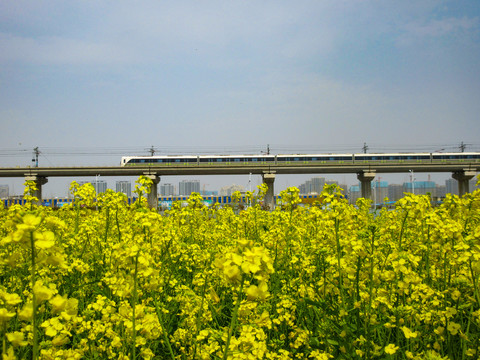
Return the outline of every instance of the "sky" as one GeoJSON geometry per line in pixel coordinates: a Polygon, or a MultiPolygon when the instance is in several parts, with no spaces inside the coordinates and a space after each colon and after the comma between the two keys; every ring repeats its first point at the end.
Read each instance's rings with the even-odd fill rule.
{"type": "MultiPolygon", "coordinates": [[[[33,148],[39,147],[39,166],[118,165],[122,155],[146,154],[152,145],[158,154],[211,153],[257,153],[269,147],[272,153],[318,152],[361,152],[364,144],[373,152],[416,151],[457,151],[462,141],[470,151],[480,151],[480,2],[475,0],[433,0],[197,1],[29,1],[0,1],[0,166],[30,166],[33,148]]],[[[248,185],[248,177],[201,177],[201,182],[211,189],[234,183],[248,185]]],[[[65,196],[65,179],[50,179],[43,191],[48,196],[65,196]]],[[[303,183],[309,176],[277,176],[276,190],[303,183]]],[[[8,184],[19,193],[23,179],[0,179],[0,184],[8,184]]],[[[342,176],[336,180],[355,183],[355,176],[342,176]]],[[[409,177],[405,173],[390,181],[400,183],[409,177]]],[[[167,177],[162,182],[178,182],[179,178],[167,177]]],[[[418,180],[427,180],[428,174],[418,174],[418,180]]],[[[114,179],[108,179],[109,187],[114,187],[114,179]]]]}

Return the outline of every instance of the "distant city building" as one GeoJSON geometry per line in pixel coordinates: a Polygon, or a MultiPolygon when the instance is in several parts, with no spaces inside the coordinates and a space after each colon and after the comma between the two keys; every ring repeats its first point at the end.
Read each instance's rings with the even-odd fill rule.
{"type": "Polygon", "coordinates": [[[469,181],[469,191],[471,192],[479,188],[479,187],[476,186],[476,185],[478,181],[478,180],[476,176],[474,178],[469,181]]]}
{"type": "Polygon", "coordinates": [[[445,185],[438,185],[437,183],[436,188],[435,197],[438,198],[445,198],[447,192],[446,187],[445,185]]]}
{"type": "Polygon", "coordinates": [[[445,181],[446,189],[446,193],[448,193],[458,195],[458,183],[456,179],[450,178],[445,181]]]}
{"type": "MultiPolygon", "coordinates": [[[[445,180],[446,189],[446,193],[448,193],[458,195],[459,193],[458,185],[458,181],[452,178],[445,180]]],[[[476,176],[470,180],[469,183],[469,192],[473,192],[474,190],[478,188],[476,184],[478,180],[476,176]]]]}
{"type": "Polygon", "coordinates": [[[97,194],[104,193],[106,192],[107,188],[107,182],[103,180],[97,180],[99,181],[95,181],[91,184],[93,185],[95,189],[97,194]]]}
{"type": "Polygon", "coordinates": [[[333,184],[338,185],[341,189],[342,187],[344,195],[346,193],[348,188],[346,184],[339,185],[338,182],[333,180],[327,180],[322,177],[315,177],[308,180],[304,183],[298,186],[301,195],[320,194],[323,190],[325,185],[331,185],[333,184]]]}
{"type": "Polygon", "coordinates": [[[354,186],[350,186],[348,193],[348,199],[350,204],[355,204],[358,199],[361,198],[361,190],[360,185],[352,185],[354,186]]]}
{"type": "Polygon", "coordinates": [[[231,196],[235,191],[244,192],[245,190],[245,188],[243,186],[234,184],[233,185],[222,187],[220,190],[220,196],[231,196]]]}
{"type": "Polygon", "coordinates": [[[126,196],[130,198],[132,196],[131,187],[131,182],[129,181],[117,181],[116,184],[116,192],[122,193],[126,195],[126,196]]]}
{"type": "Polygon", "coordinates": [[[300,185],[299,189],[301,194],[306,194],[304,195],[313,194],[320,194],[322,191],[325,184],[326,183],[325,178],[321,177],[315,177],[308,180],[304,183],[305,184],[300,185]]]}
{"type": "Polygon", "coordinates": [[[175,188],[173,184],[167,183],[163,183],[165,184],[160,184],[160,195],[163,196],[174,196],[175,194],[175,188]]]}
{"type": "Polygon", "coordinates": [[[103,193],[106,192],[107,186],[107,182],[103,180],[95,180],[93,181],[80,181],[77,183],[81,186],[89,183],[90,184],[93,186],[97,194],[103,193]]]}
{"type": "Polygon", "coordinates": [[[436,186],[435,182],[431,181],[414,181],[413,183],[411,182],[405,182],[403,185],[404,192],[413,193],[416,195],[425,195],[428,193],[432,196],[436,196],[435,192],[436,190],[436,186]]]}
{"type": "Polygon", "coordinates": [[[200,181],[198,180],[184,180],[179,183],[179,195],[187,196],[191,195],[192,192],[200,193],[200,181]]]}
{"type": "Polygon", "coordinates": [[[372,197],[375,203],[379,204],[383,203],[385,198],[387,197],[390,199],[388,195],[389,194],[388,187],[388,182],[384,181],[373,181],[371,182],[372,188],[372,197]]]}
{"type": "Polygon", "coordinates": [[[0,185],[0,199],[7,199],[9,196],[9,186],[7,185],[0,185]]]}
{"type": "Polygon", "coordinates": [[[392,184],[388,185],[388,195],[389,201],[393,201],[393,202],[397,201],[403,197],[404,196],[404,192],[403,185],[397,184],[392,184]]]}

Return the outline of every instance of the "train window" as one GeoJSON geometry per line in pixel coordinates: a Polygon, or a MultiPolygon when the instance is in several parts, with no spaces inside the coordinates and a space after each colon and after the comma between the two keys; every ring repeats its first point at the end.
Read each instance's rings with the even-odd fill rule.
{"type": "Polygon", "coordinates": [[[252,162],[258,162],[258,159],[256,158],[252,158],[252,162]]]}
{"type": "Polygon", "coordinates": [[[181,162],[181,159],[175,159],[176,164],[177,163],[181,162]]]}
{"type": "Polygon", "coordinates": [[[234,161],[235,162],[239,162],[242,161],[238,158],[235,158],[234,161]]]}
{"type": "Polygon", "coordinates": [[[218,158],[217,157],[216,162],[221,162],[224,160],[222,158],[218,158]]]}

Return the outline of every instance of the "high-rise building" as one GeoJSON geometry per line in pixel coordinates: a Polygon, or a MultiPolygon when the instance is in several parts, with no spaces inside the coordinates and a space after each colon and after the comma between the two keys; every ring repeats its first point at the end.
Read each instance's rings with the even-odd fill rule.
{"type": "Polygon", "coordinates": [[[469,183],[469,191],[472,192],[476,189],[480,188],[476,186],[476,185],[479,180],[476,176],[470,180],[469,183]]]}
{"type": "Polygon", "coordinates": [[[222,187],[220,190],[220,196],[231,196],[234,192],[238,191],[243,192],[245,191],[245,188],[243,186],[234,184],[233,185],[227,186],[222,187]]]}
{"type": "Polygon", "coordinates": [[[323,188],[326,183],[331,183],[330,181],[326,182],[324,177],[314,177],[299,186],[300,194],[315,194],[313,193],[320,194],[323,190],[323,188]]]}
{"type": "Polygon", "coordinates": [[[444,185],[438,185],[437,183],[436,188],[435,196],[438,200],[438,198],[445,198],[447,192],[446,190],[446,186],[444,185]]]}
{"type": "Polygon", "coordinates": [[[354,204],[355,204],[358,199],[361,198],[361,189],[359,185],[353,185],[349,187],[348,195],[349,203],[354,204]]]}
{"type": "Polygon", "coordinates": [[[404,196],[404,192],[403,185],[397,184],[391,184],[389,185],[388,186],[388,197],[390,201],[394,201],[394,202],[400,199],[404,196]]]}
{"type": "Polygon", "coordinates": [[[7,185],[0,185],[0,199],[7,199],[9,195],[9,186],[7,185]]]}
{"type": "Polygon", "coordinates": [[[375,181],[375,180],[371,182],[372,188],[372,197],[376,204],[380,204],[383,203],[385,198],[387,197],[390,199],[388,195],[389,195],[388,186],[388,182],[384,181],[375,181]]]}
{"type": "Polygon", "coordinates": [[[92,183],[92,184],[94,187],[97,194],[103,193],[106,192],[107,186],[107,182],[103,180],[97,180],[93,182],[92,183]]]}
{"type": "Polygon", "coordinates": [[[456,179],[450,178],[445,181],[446,189],[446,193],[448,193],[458,195],[458,183],[456,179]]]}
{"type": "Polygon", "coordinates": [[[184,180],[179,183],[179,195],[188,196],[192,193],[195,192],[200,193],[200,181],[198,180],[184,180]]]}
{"type": "Polygon", "coordinates": [[[131,187],[131,182],[129,181],[117,181],[116,184],[116,192],[119,192],[124,194],[128,197],[130,198],[132,196],[131,187]]]}
{"type": "Polygon", "coordinates": [[[435,196],[436,185],[435,182],[431,181],[415,181],[413,182],[405,182],[403,185],[404,192],[413,193],[416,195],[426,195],[428,192],[431,196],[435,196]]]}
{"type": "Polygon", "coordinates": [[[93,181],[80,181],[77,183],[81,186],[86,184],[89,183],[93,186],[97,194],[103,193],[106,192],[107,186],[107,182],[103,180],[95,180],[93,181]]]}
{"type": "MultiPolygon", "coordinates": [[[[458,183],[458,181],[452,178],[445,180],[446,190],[446,192],[449,193],[457,195],[459,194],[458,183]]],[[[473,192],[477,187],[475,186],[478,180],[476,176],[469,181],[469,192],[473,192]]]]}
{"type": "Polygon", "coordinates": [[[161,183],[160,186],[160,195],[163,196],[174,196],[175,194],[175,188],[173,184],[167,183],[161,183]]]}

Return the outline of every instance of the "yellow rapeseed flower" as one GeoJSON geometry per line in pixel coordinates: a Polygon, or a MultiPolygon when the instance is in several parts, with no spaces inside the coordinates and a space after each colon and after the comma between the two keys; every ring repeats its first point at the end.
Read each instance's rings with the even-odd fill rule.
{"type": "Polygon", "coordinates": [[[268,290],[268,286],[266,282],[262,281],[263,282],[260,282],[258,286],[254,285],[250,285],[247,289],[246,292],[248,300],[258,300],[262,301],[266,299],[266,298],[269,294],[268,290]]]}
{"type": "Polygon", "coordinates": [[[52,312],[53,314],[58,313],[64,311],[67,305],[67,298],[62,297],[61,295],[57,294],[56,296],[49,300],[50,305],[51,303],[52,308],[52,312]]]}
{"type": "Polygon", "coordinates": [[[17,225],[17,229],[27,231],[33,231],[40,223],[42,219],[41,217],[36,216],[32,214],[25,214],[22,219],[22,223],[21,223],[17,225]]]}
{"type": "Polygon", "coordinates": [[[392,355],[396,353],[396,351],[400,348],[397,346],[394,345],[396,344],[390,344],[385,347],[385,353],[392,355]]]}
{"type": "Polygon", "coordinates": [[[45,301],[45,300],[49,300],[53,297],[54,293],[55,292],[51,289],[45,286],[39,281],[37,281],[34,286],[33,291],[35,294],[36,298],[39,303],[45,301]]]}
{"type": "Polygon", "coordinates": [[[3,300],[4,298],[5,303],[9,305],[14,306],[22,302],[22,300],[18,294],[14,293],[5,293],[3,294],[2,295],[3,300]]]}
{"type": "Polygon", "coordinates": [[[8,340],[14,347],[19,346],[25,346],[29,343],[24,339],[24,334],[23,332],[15,331],[16,332],[8,333],[6,335],[8,340]]]}
{"type": "Polygon", "coordinates": [[[461,329],[461,325],[457,323],[451,321],[447,327],[448,332],[449,331],[451,335],[455,335],[458,334],[459,330],[461,329]]]}
{"type": "Polygon", "coordinates": [[[417,332],[412,332],[408,327],[404,326],[400,329],[402,330],[404,334],[407,339],[414,338],[416,338],[418,334],[417,332]]]}
{"type": "Polygon", "coordinates": [[[2,324],[9,321],[14,315],[15,317],[15,313],[11,312],[10,312],[5,308],[0,308],[0,324],[2,324]]]}
{"type": "Polygon", "coordinates": [[[19,319],[23,321],[31,321],[33,317],[33,307],[32,303],[29,303],[25,304],[21,311],[18,314],[19,319]]]}
{"type": "Polygon", "coordinates": [[[47,249],[53,247],[55,244],[55,238],[54,233],[50,231],[40,232],[36,231],[35,233],[34,231],[35,246],[40,249],[47,249]]]}

